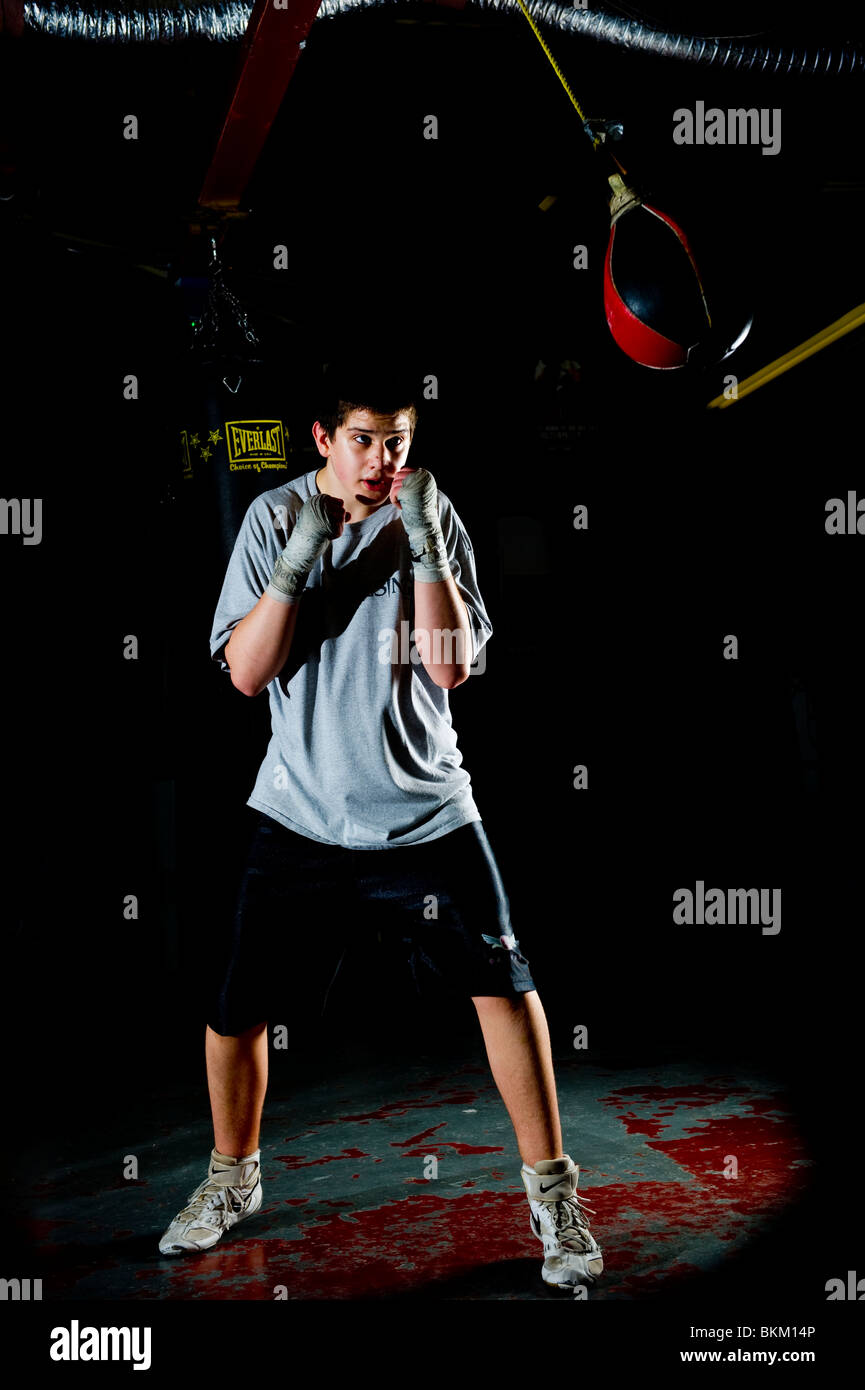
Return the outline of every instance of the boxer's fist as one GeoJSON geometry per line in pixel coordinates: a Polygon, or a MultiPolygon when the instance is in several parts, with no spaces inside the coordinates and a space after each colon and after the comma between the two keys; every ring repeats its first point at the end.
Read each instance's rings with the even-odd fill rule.
{"type": "Polygon", "coordinates": [[[335,539],[342,535],[345,521],[348,517],[341,499],[332,497],[326,494],[317,494],[305,501],[295,524],[295,530],[314,543],[335,539]]]}
{"type": "Polygon", "coordinates": [[[429,470],[401,468],[397,473],[392,484],[390,499],[400,509],[412,559],[414,579],[424,582],[437,582],[451,575],[438,512],[438,494],[435,480],[429,470]]]}
{"type": "Polygon", "coordinates": [[[400,468],[395,475],[388,499],[403,512],[403,520],[407,531],[425,530],[431,525],[438,525],[438,510],[437,487],[433,475],[426,469],[400,468]]]}
{"type": "Polygon", "coordinates": [[[278,559],[265,592],[272,598],[282,602],[295,602],[302,592],[312,568],[330,541],[342,535],[347,514],[342,501],[325,494],[316,494],[305,502],[298,515],[287,544],[278,559]]]}

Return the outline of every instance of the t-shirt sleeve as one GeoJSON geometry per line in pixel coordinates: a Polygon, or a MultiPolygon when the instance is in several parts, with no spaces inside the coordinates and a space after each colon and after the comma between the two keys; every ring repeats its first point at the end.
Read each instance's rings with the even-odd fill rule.
{"type": "Polygon", "coordinates": [[[231,670],[224,658],[224,649],[236,624],[255,607],[270,579],[277,559],[286,545],[297,512],[303,503],[291,493],[288,505],[271,506],[264,497],[257,497],[249,506],[232,551],[217,606],[210,638],[210,654],[224,672],[231,670]]]}
{"type": "Polygon", "coordinates": [[[468,533],[449,499],[441,496],[440,519],[450,568],[459,592],[466,606],[471,626],[473,642],[472,662],[477,658],[478,654],[492,633],[493,629],[478,586],[474,551],[468,533]]]}

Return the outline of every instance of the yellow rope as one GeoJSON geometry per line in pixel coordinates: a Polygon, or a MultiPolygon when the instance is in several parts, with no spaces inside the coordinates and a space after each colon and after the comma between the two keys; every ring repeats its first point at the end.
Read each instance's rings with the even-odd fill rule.
{"type": "MultiPolygon", "coordinates": [[[[529,12],[523,0],[518,0],[520,7],[543,49],[582,122],[585,124],[586,118],[575,96],[567,82],[552,53],[529,12]]],[[[597,137],[592,138],[593,147],[597,146],[599,142],[597,137]]]]}
{"type": "Polygon", "coordinates": [[[775,378],[843,336],[865,323],[865,304],[864,302],[799,345],[751,375],[737,385],[735,396],[728,398],[722,394],[708,402],[707,408],[725,408],[775,378]]]}

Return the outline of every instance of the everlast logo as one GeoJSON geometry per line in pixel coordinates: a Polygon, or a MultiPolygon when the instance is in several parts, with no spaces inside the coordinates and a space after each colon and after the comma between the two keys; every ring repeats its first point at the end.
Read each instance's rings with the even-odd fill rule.
{"type": "Polygon", "coordinates": [[[284,463],[286,457],[282,421],[226,421],[225,427],[230,467],[266,462],[273,463],[284,463]]]}

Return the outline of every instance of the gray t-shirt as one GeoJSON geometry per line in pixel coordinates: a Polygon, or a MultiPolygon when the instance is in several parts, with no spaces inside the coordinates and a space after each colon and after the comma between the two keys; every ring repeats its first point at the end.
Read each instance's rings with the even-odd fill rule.
{"type": "MultiPolygon", "coordinates": [[[[310,839],[355,849],[385,848],[434,839],[480,818],[452,725],[447,692],[429,678],[411,638],[414,625],[414,582],[407,537],[398,508],[388,502],[363,520],[346,524],[342,536],[330,542],[310,573],[300,603],[291,650],[285,667],[269,685],[272,737],[247,804],[310,839]]],[[[316,469],[256,498],[248,508],[229,562],[210,637],[210,655],[229,671],[222,652],[236,623],[251,611],[264,591],[304,502],[317,493],[316,469]]],[[[471,621],[473,661],[493,630],[477,586],[472,544],[448,497],[438,491],[439,514],[451,570],[471,621]]]]}

